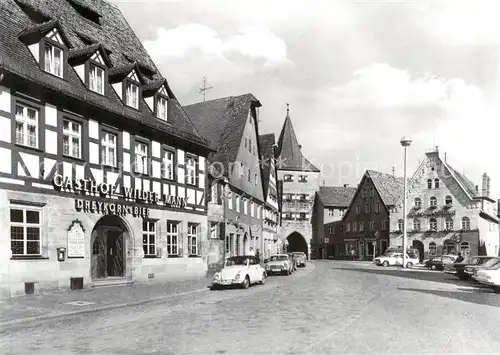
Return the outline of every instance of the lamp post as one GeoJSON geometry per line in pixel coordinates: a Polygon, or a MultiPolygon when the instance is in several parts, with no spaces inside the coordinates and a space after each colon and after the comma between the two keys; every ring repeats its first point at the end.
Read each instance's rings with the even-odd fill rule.
{"type": "Polygon", "coordinates": [[[403,235],[402,239],[403,255],[403,266],[402,264],[403,269],[406,268],[406,249],[407,227],[407,170],[407,149],[411,144],[412,141],[409,138],[403,137],[400,142],[404,149],[404,174],[403,195],[404,193],[403,200],[403,235]]]}

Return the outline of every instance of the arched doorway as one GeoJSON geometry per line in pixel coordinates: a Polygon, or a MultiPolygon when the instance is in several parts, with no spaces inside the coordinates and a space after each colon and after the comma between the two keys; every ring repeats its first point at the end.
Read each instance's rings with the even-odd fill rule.
{"type": "Polygon", "coordinates": [[[95,280],[109,278],[121,278],[126,276],[126,241],[130,235],[127,227],[123,220],[118,216],[112,215],[106,215],[99,220],[94,227],[91,236],[91,278],[95,280]]]}
{"type": "Polygon", "coordinates": [[[305,253],[307,257],[309,257],[308,248],[308,247],[307,243],[305,239],[301,234],[297,232],[293,232],[287,237],[288,245],[287,251],[290,252],[303,252],[305,253]]]}
{"type": "Polygon", "coordinates": [[[450,240],[445,240],[443,244],[443,249],[442,254],[445,255],[453,255],[457,253],[456,243],[454,241],[450,240]]]}
{"type": "Polygon", "coordinates": [[[419,260],[421,263],[424,259],[424,246],[422,242],[418,240],[413,240],[412,245],[412,247],[418,250],[419,254],[419,260]]]}

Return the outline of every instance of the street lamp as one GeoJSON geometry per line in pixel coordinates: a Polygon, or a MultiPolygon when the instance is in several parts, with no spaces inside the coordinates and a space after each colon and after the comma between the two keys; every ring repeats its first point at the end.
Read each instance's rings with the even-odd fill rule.
{"type": "Polygon", "coordinates": [[[403,235],[402,239],[403,255],[403,266],[402,264],[403,269],[406,268],[406,249],[407,227],[407,211],[406,213],[407,207],[407,149],[411,144],[411,139],[403,137],[400,142],[404,149],[404,178],[403,195],[404,193],[403,200],[403,235]]]}

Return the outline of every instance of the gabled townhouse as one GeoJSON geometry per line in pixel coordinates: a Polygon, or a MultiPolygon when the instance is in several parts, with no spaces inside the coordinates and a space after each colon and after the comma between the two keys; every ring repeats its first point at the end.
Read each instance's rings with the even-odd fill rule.
{"type": "MultiPolygon", "coordinates": [[[[434,255],[462,253],[464,255],[499,255],[499,223],[497,202],[490,197],[490,178],[483,174],[482,189],[452,167],[440,155],[437,147],[434,151],[428,152],[410,180],[408,186],[407,245],[418,249],[422,259],[434,255]]],[[[402,246],[403,217],[402,212],[402,195],[391,214],[391,246],[402,246]]]]}
{"type": "Polygon", "coordinates": [[[342,258],[349,258],[361,260],[372,260],[375,256],[385,252],[389,245],[390,221],[390,212],[395,206],[403,192],[403,178],[397,177],[393,175],[371,170],[367,170],[363,176],[351,201],[342,219],[343,225],[343,232],[334,233],[332,238],[334,243],[338,245],[339,255],[342,258]]]}
{"type": "Polygon", "coordinates": [[[210,191],[217,191],[222,197],[212,195],[209,205],[209,211],[208,219],[212,227],[216,224],[224,233],[220,233],[214,238],[224,240],[224,254],[213,252],[211,263],[220,265],[225,257],[247,254],[251,248],[259,255],[263,250],[263,229],[264,207],[265,201],[263,189],[258,129],[257,110],[262,104],[251,94],[245,94],[239,96],[229,97],[192,104],[184,107],[191,119],[198,132],[210,142],[210,146],[216,151],[209,156],[210,171],[208,184],[210,191]],[[212,209],[210,205],[218,205],[223,207],[212,209]],[[220,211],[224,212],[221,219],[220,211]]]}
{"type": "Polygon", "coordinates": [[[80,288],[84,286],[165,278],[199,276],[206,272],[206,205],[205,201],[206,159],[211,150],[192,124],[171,89],[118,9],[103,0],[82,3],[63,0],[3,0],[0,5],[0,230],[1,295],[5,296],[63,287],[80,288]]]}
{"type": "Polygon", "coordinates": [[[321,186],[315,195],[311,220],[312,228],[312,242],[311,247],[315,252],[312,257],[318,259],[332,258],[340,255],[340,247],[338,243],[333,243],[334,239],[329,236],[335,232],[334,223],[341,221],[354,195],[356,188],[345,185],[343,186],[321,186]]]}
{"type": "Polygon", "coordinates": [[[281,217],[282,223],[280,231],[280,241],[287,246],[287,251],[299,251],[304,252],[310,259],[311,255],[311,241],[312,237],[311,218],[315,192],[319,190],[319,178],[320,170],[312,164],[308,159],[304,157],[301,151],[302,147],[299,143],[292,124],[289,111],[287,107],[287,114],[278,140],[277,157],[277,162],[278,180],[282,181],[283,186],[282,190],[282,204],[281,217]]]}
{"type": "Polygon", "coordinates": [[[278,196],[277,173],[276,166],[275,151],[277,147],[274,134],[259,135],[260,150],[261,154],[261,164],[265,204],[264,205],[263,228],[264,249],[263,255],[264,259],[270,258],[269,256],[278,252],[278,246],[277,242],[279,237],[280,212],[278,202],[278,196]]]}

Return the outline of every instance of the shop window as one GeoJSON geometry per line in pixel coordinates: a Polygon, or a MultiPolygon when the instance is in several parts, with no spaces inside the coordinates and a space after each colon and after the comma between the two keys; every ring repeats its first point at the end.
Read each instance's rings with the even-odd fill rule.
{"type": "Polygon", "coordinates": [[[188,247],[189,255],[192,256],[197,256],[199,251],[198,248],[198,225],[196,224],[188,224],[188,231],[187,235],[188,239],[188,247]]]}
{"type": "Polygon", "coordinates": [[[143,246],[144,256],[156,256],[156,221],[144,220],[143,223],[143,246]]]}
{"type": "Polygon", "coordinates": [[[82,126],[80,123],[67,119],[63,119],[63,155],[68,156],[75,158],[81,158],[82,134],[82,126]]]}
{"type": "Polygon", "coordinates": [[[470,255],[470,244],[467,242],[461,242],[460,247],[460,251],[462,255],[462,256],[466,256],[470,255]]]}
{"type": "Polygon", "coordinates": [[[178,222],[167,221],[167,235],[166,233],[167,238],[167,254],[170,256],[175,256],[179,255],[179,247],[178,222]]]}
{"type": "Polygon", "coordinates": [[[462,220],[462,230],[465,231],[470,231],[471,226],[470,225],[470,219],[467,217],[463,217],[462,220]]]}
{"type": "Polygon", "coordinates": [[[15,131],[16,137],[16,144],[22,145],[34,148],[38,148],[39,136],[39,132],[38,128],[39,124],[39,110],[34,108],[18,103],[16,105],[16,117],[15,115],[16,125],[15,131]]]}
{"type": "Polygon", "coordinates": [[[404,221],[403,219],[399,219],[398,222],[398,231],[403,231],[404,227],[404,221]]]}
{"type": "Polygon", "coordinates": [[[10,234],[12,255],[41,255],[41,209],[34,207],[10,206],[10,234]]]}
{"type": "Polygon", "coordinates": [[[414,219],[413,222],[413,230],[416,231],[420,231],[421,229],[421,221],[418,219],[414,219]]]}
{"type": "Polygon", "coordinates": [[[436,229],[437,231],[437,220],[435,218],[431,218],[429,221],[429,230],[435,231],[436,229]]]}
{"type": "Polygon", "coordinates": [[[421,199],[417,197],[417,198],[414,199],[414,205],[415,209],[420,209],[422,204],[422,203],[421,199]]]}
{"type": "Polygon", "coordinates": [[[429,255],[433,255],[433,256],[437,255],[437,250],[436,243],[434,242],[430,242],[429,245],[429,255]]]}

